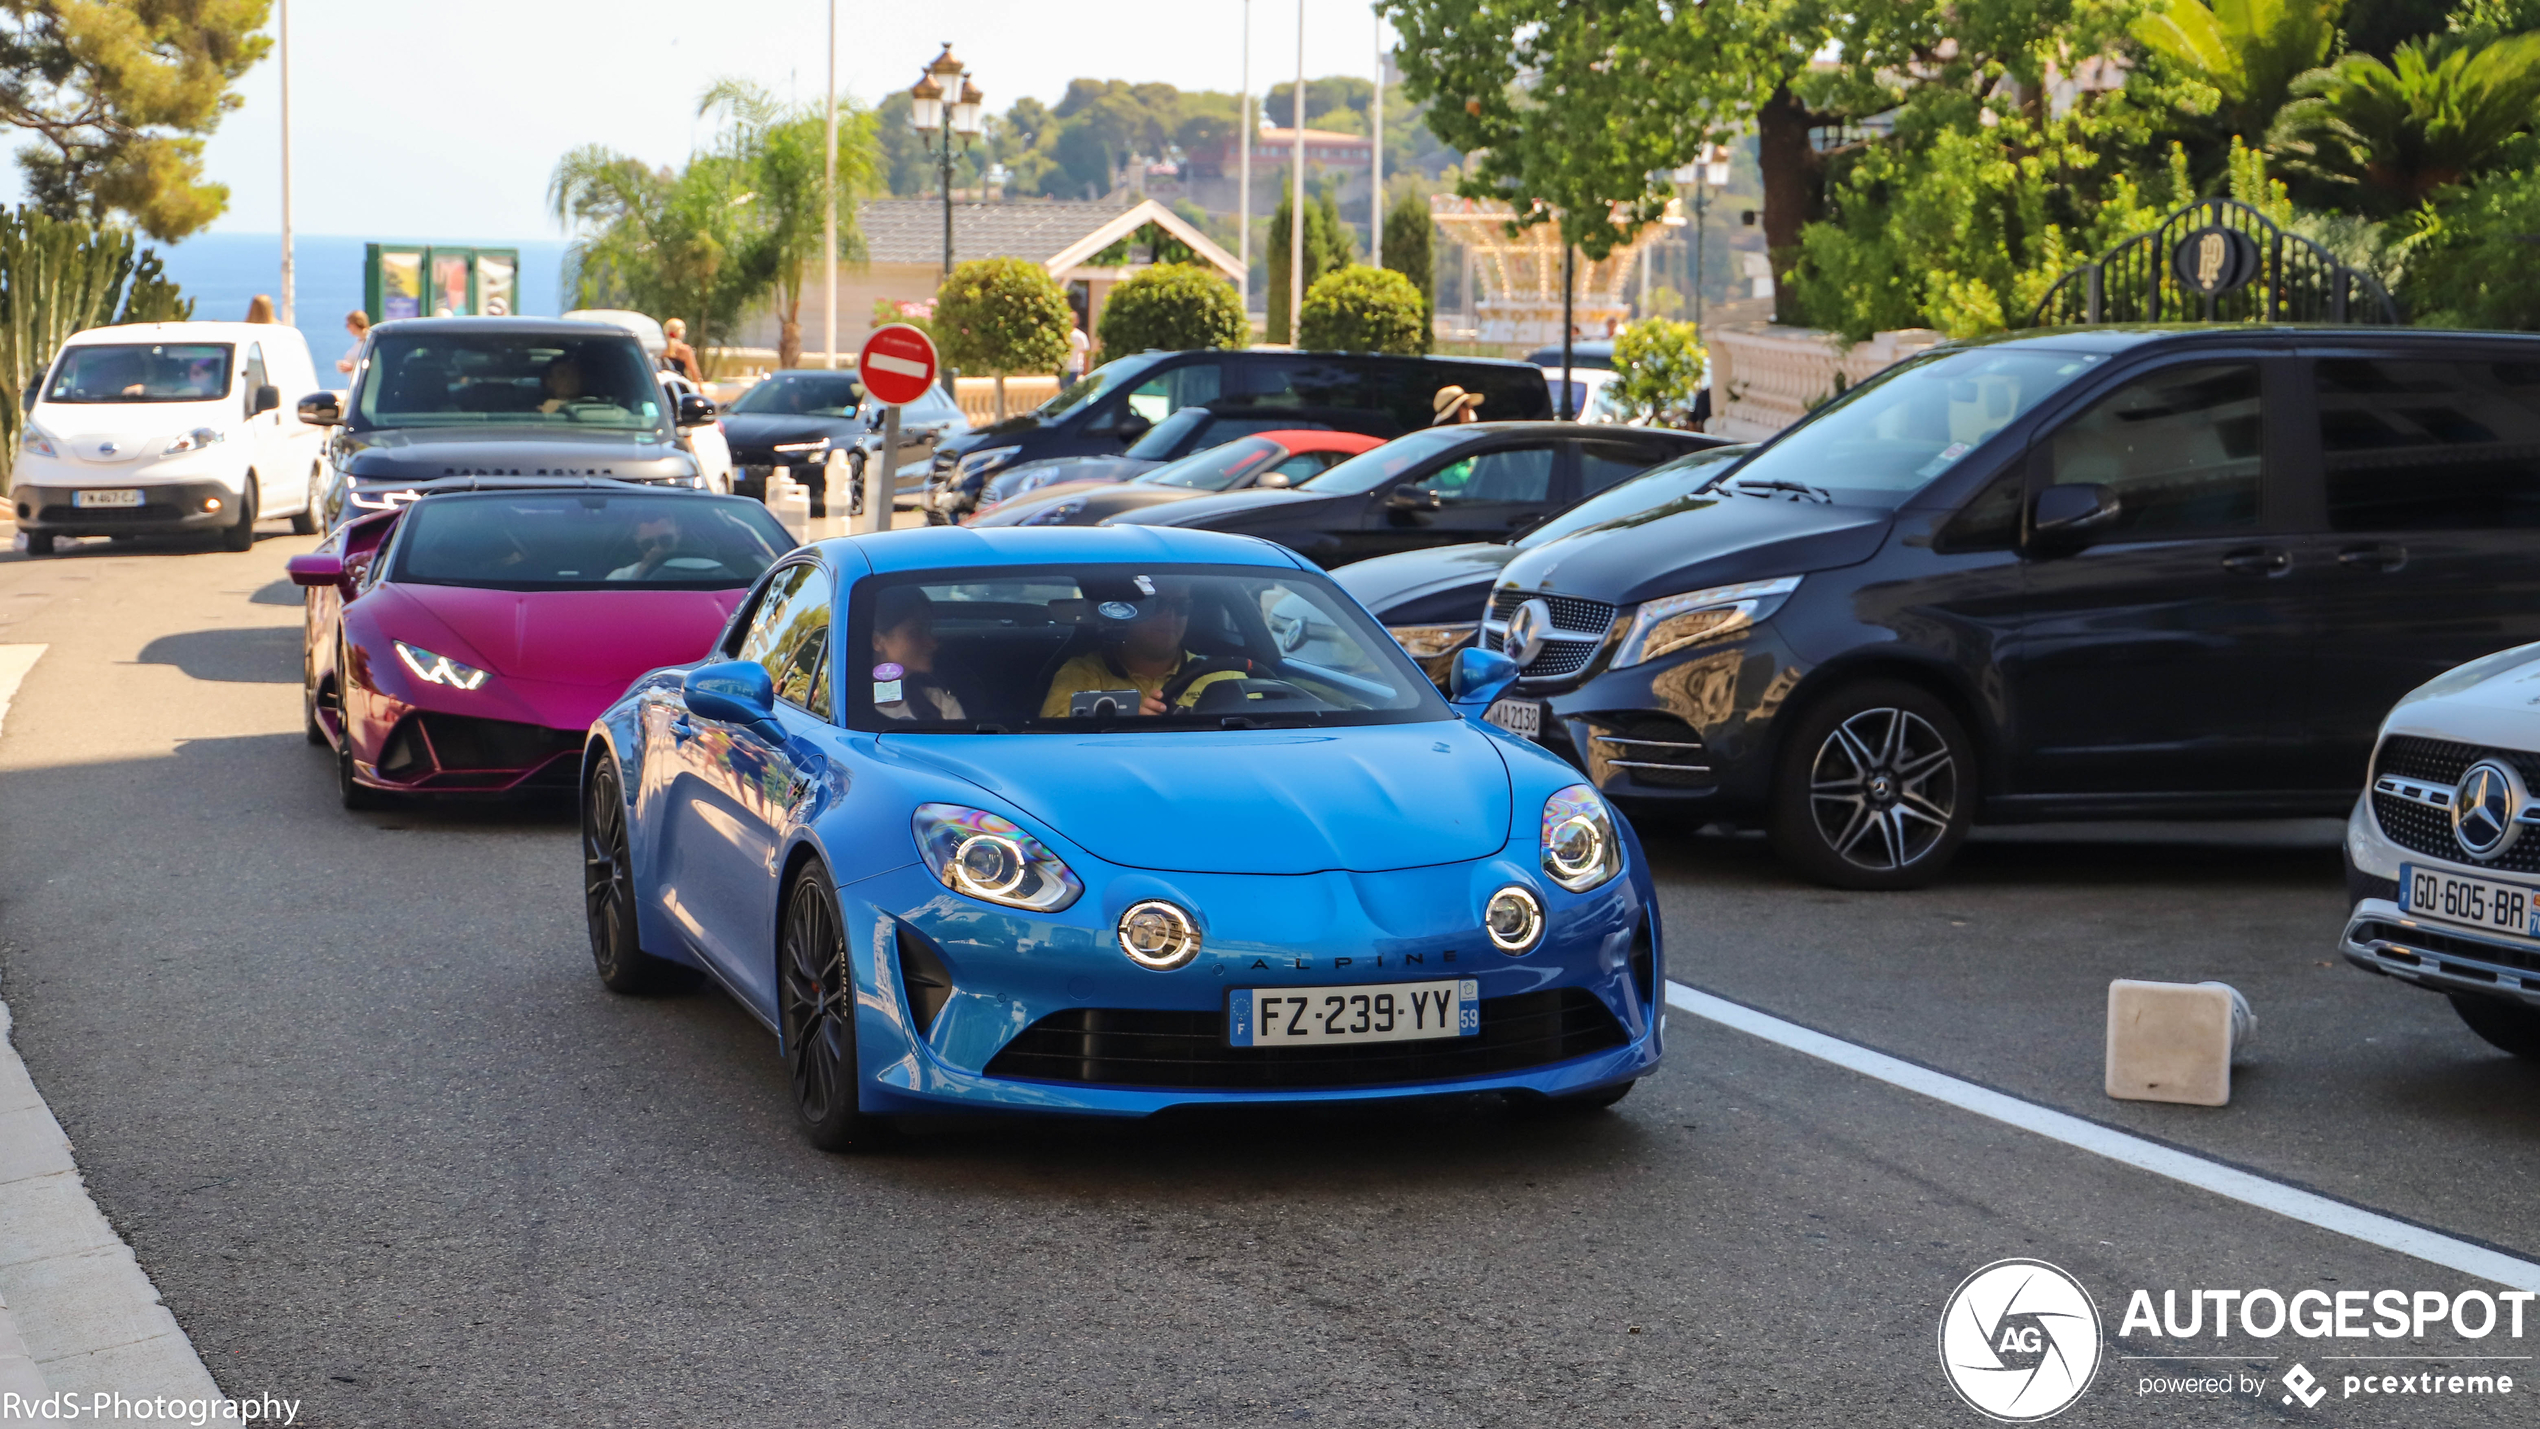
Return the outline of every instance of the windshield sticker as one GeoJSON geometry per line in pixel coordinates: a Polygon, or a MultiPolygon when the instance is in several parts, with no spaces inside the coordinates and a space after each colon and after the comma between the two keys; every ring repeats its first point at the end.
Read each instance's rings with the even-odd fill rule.
{"type": "Polygon", "coordinates": [[[1156,589],[1150,577],[1143,575],[1137,575],[1133,579],[1135,585],[1142,594],[1149,596],[1156,594],[1156,589]]]}
{"type": "MultiPolygon", "coordinates": [[[[1119,601],[1106,601],[1098,607],[1100,614],[1109,619],[1123,621],[1136,620],[1138,613],[1137,608],[1131,603],[1119,601]]],[[[1140,583],[1145,585],[1145,578],[1140,577],[1140,583]]],[[[1153,594],[1151,589],[1146,593],[1153,594]]]]}
{"type": "Polygon", "coordinates": [[[872,678],[877,681],[899,681],[906,672],[900,664],[885,661],[872,667],[872,678]]]}
{"type": "Polygon", "coordinates": [[[1938,474],[1970,451],[1970,444],[1965,442],[1952,442],[1916,472],[1918,476],[1928,478],[1938,474]]]}
{"type": "Polygon", "coordinates": [[[903,685],[900,679],[878,680],[873,684],[872,695],[873,703],[884,704],[901,701],[903,697],[903,685]]]}

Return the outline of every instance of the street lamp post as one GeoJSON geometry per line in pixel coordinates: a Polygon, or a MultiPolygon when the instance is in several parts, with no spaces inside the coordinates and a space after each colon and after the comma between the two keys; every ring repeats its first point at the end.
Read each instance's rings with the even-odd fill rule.
{"type": "Polygon", "coordinates": [[[956,139],[964,152],[981,131],[980,114],[984,94],[973,84],[947,41],[941,54],[926,68],[918,84],[909,91],[912,99],[912,126],[921,137],[921,144],[937,157],[944,210],[943,273],[949,278],[954,266],[954,224],[952,190],[952,173],[956,139]]]}

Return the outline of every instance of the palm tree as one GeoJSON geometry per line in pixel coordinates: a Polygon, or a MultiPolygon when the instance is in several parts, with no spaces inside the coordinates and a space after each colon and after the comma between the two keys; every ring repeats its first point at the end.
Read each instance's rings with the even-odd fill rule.
{"type": "Polygon", "coordinates": [[[566,253],[564,284],[570,307],[619,307],[688,320],[702,358],[727,339],[753,294],[745,265],[733,260],[741,236],[736,210],[749,195],[734,186],[733,166],[707,157],[694,160],[680,172],[650,169],[638,160],[595,144],[569,151],[551,174],[548,196],[551,212],[575,236],[566,253]]]}
{"type": "Polygon", "coordinates": [[[822,250],[825,216],[835,211],[841,260],[860,263],[866,252],[855,218],[856,199],[876,187],[877,169],[872,112],[840,100],[837,184],[835,195],[826,193],[825,118],[818,105],[787,108],[756,83],[726,78],[710,87],[700,101],[699,115],[720,114],[723,125],[716,150],[744,185],[741,260],[756,295],[770,302],[779,323],[778,363],[794,367],[801,353],[801,302],[822,250]]]}
{"type": "Polygon", "coordinates": [[[2330,67],[2301,76],[2291,88],[2296,97],[2278,116],[2272,140],[2287,172],[2311,180],[2336,194],[2355,211],[2384,215],[2418,207],[2437,189],[2474,177],[2501,159],[2508,141],[2540,116],[2540,33],[2526,33],[2479,45],[2413,39],[2398,46],[2388,64],[2368,54],[2350,53],[2330,67]]]}
{"type": "Polygon", "coordinates": [[[2199,0],[2168,0],[2168,4],[2137,19],[2131,31],[2145,46],[2220,93],[2221,116],[2230,131],[2254,144],[2261,141],[2296,77],[2320,64],[2328,53],[2345,0],[2215,0],[2210,8],[2199,0]]]}

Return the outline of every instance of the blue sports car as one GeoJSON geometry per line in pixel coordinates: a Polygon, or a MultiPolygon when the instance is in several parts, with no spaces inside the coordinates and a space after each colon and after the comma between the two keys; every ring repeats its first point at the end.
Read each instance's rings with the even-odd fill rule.
{"type": "Polygon", "coordinates": [[[1292,552],[1255,539],[1159,527],[915,530],[806,546],[769,569],[703,663],[645,675],[593,725],[581,774],[586,903],[596,968],[609,989],[641,993],[701,968],[777,1033],[801,1123],[814,1144],[837,1151],[869,1144],[889,1114],[974,1108],[1136,1116],[1183,1104],[1338,1101],[1497,1090],[1534,1105],[1610,1106],[1660,1059],[1661,935],[1652,885],[1633,832],[1567,764],[1478,718],[1515,673],[1497,652],[1463,651],[1447,700],[1360,606],[1292,552]]]}

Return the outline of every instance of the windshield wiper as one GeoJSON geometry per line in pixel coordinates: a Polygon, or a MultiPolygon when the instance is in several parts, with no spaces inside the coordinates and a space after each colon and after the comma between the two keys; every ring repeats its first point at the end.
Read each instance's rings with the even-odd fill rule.
{"type": "Polygon", "coordinates": [[[1829,491],[1812,485],[1773,478],[1750,478],[1731,478],[1727,483],[1730,489],[1743,494],[1769,497],[1772,493],[1786,493],[1797,499],[1804,499],[1820,504],[1832,504],[1833,498],[1829,491]]]}

